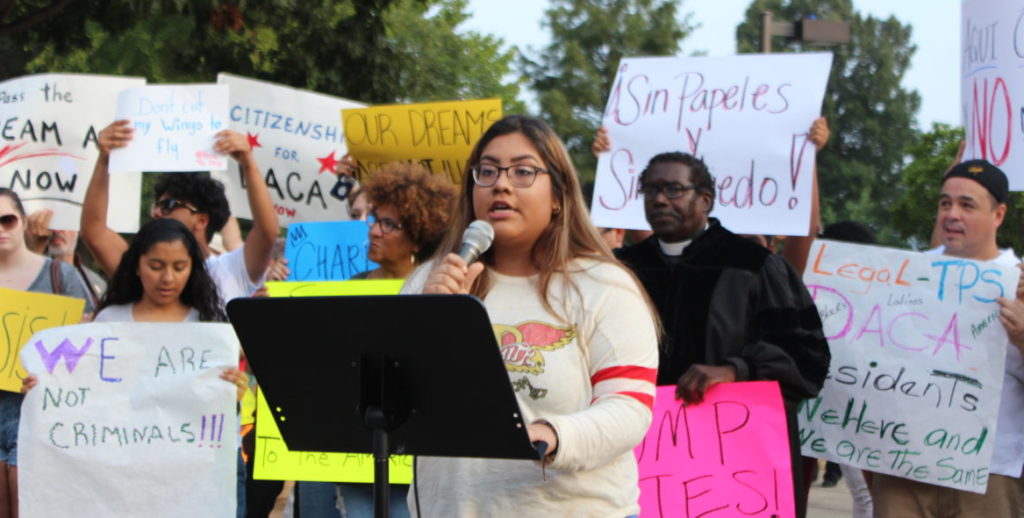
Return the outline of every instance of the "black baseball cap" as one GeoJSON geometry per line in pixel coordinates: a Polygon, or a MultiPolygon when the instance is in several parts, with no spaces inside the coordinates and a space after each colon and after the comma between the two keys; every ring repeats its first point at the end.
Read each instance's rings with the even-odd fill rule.
{"type": "Polygon", "coordinates": [[[972,179],[980,184],[991,193],[998,203],[1006,203],[1009,193],[1008,179],[1003,171],[986,160],[967,160],[956,165],[944,176],[943,183],[951,177],[960,177],[972,179]]]}

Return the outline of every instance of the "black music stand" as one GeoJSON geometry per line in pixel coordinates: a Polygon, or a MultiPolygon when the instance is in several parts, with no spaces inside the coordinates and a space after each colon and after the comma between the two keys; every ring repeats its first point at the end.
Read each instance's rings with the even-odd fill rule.
{"type": "Polygon", "coordinates": [[[531,443],[485,309],[476,297],[444,295],[406,295],[235,299],[227,304],[227,312],[289,450],[366,453],[374,454],[374,516],[385,517],[388,512],[388,458],[390,454],[519,459],[537,459],[543,456],[531,443]]]}

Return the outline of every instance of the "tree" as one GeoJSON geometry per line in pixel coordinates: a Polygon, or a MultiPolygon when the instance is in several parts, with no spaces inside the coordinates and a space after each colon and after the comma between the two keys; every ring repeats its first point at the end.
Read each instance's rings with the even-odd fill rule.
{"type": "MultiPolygon", "coordinates": [[[[888,207],[899,197],[904,187],[898,182],[906,149],[916,141],[914,121],[921,100],[916,91],[904,89],[900,84],[916,48],[911,42],[911,26],[902,24],[894,17],[883,20],[853,12],[852,0],[754,0],[747,11],[745,20],[737,29],[738,49],[742,52],[756,52],[760,41],[760,12],[773,11],[776,19],[793,21],[812,16],[819,19],[842,20],[850,23],[850,43],[832,48],[833,62],[822,112],[828,119],[834,136],[818,156],[823,221],[854,220],[867,224],[875,229],[884,244],[897,244],[888,207]]],[[[787,52],[822,50],[796,42],[780,42],[777,38],[773,43],[773,51],[787,52]]]]}
{"type": "MultiPolygon", "coordinates": [[[[892,226],[897,236],[913,248],[920,249],[928,247],[934,225],[942,176],[955,160],[958,145],[964,140],[963,128],[936,123],[929,132],[923,133],[915,144],[909,148],[910,162],[901,174],[901,182],[905,189],[892,207],[892,226]]],[[[1007,203],[1008,210],[997,235],[997,241],[1000,248],[1011,248],[1018,252],[1024,250],[1024,193],[1010,193],[1007,203]]]]}
{"type": "Polygon", "coordinates": [[[129,0],[114,0],[103,3],[74,3],[54,18],[54,29],[35,31],[13,40],[23,49],[36,49],[19,73],[58,71],[138,75],[157,83],[211,81],[222,71],[372,103],[405,102],[464,98],[501,97],[512,109],[519,108],[517,81],[506,82],[515,53],[502,50],[502,40],[472,32],[458,32],[458,27],[467,17],[465,0],[352,0],[313,2],[278,0],[262,3],[215,3],[199,0],[173,0],[145,3],[129,0]]]}
{"type": "Polygon", "coordinates": [[[679,44],[693,29],[688,16],[680,20],[677,10],[679,2],[664,0],[553,0],[544,24],[552,33],[551,42],[538,57],[521,59],[520,66],[531,88],[536,92],[541,115],[564,140],[575,164],[585,178],[592,179],[596,162],[590,150],[590,145],[601,120],[608,93],[622,57],[641,55],[673,55],[679,50],[679,44]]]}

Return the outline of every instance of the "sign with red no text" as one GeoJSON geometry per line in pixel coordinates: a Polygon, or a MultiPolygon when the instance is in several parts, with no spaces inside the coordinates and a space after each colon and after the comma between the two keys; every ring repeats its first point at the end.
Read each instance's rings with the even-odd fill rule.
{"type": "Polygon", "coordinates": [[[675,386],[658,387],[652,425],[644,441],[635,450],[639,467],[641,517],[690,518],[715,513],[756,517],[791,517],[795,515],[789,446],[785,413],[777,382],[744,382],[715,385],[707,391],[704,402],[688,406],[675,398],[675,386]]]}

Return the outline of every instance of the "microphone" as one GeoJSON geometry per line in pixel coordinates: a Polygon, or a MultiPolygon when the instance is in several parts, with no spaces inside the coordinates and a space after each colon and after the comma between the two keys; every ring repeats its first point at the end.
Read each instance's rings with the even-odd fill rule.
{"type": "Polygon", "coordinates": [[[458,254],[467,264],[474,262],[491,246],[494,238],[494,231],[492,226],[488,222],[481,220],[476,220],[469,225],[463,235],[463,241],[458,254]]]}

